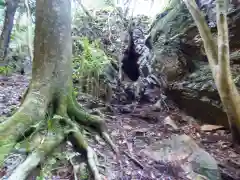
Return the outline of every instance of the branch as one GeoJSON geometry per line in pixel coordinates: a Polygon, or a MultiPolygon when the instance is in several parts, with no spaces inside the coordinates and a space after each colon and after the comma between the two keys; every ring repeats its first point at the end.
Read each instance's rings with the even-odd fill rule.
{"type": "Polygon", "coordinates": [[[215,43],[212,35],[210,29],[207,24],[204,17],[201,12],[198,8],[194,0],[183,0],[192,16],[195,22],[203,41],[205,49],[212,72],[215,72],[215,68],[214,68],[218,63],[218,55],[216,43],[215,43]]]}
{"type": "Polygon", "coordinates": [[[94,177],[94,180],[101,180],[99,172],[96,165],[96,159],[94,158],[95,152],[91,149],[93,148],[89,147],[82,134],[79,130],[78,125],[69,119],[66,118],[64,119],[67,124],[70,125],[70,130],[69,132],[73,133],[73,135],[76,141],[77,145],[80,149],[83,149],[86,153],[87,157],[87,161],[90,169],[94,177]]]}
{"type": "Polygon", "coordinates": [[[220,72],[226,77],[229,75],[231,75],[230,70],[230,64],[229,42],[228,33],[227,14],[227,1],[225,0],[218,0],[216,1],[217,15],[217,20],[218,38],[218,50],[219,54],[218,55],[218,59],[221,71],[220,72]]]}
{"type": "Polygon", "coordinates": [[[89,12],[85,7],[82,2],[81,0],[77,0],[77,1],[80,5],[86,15],[92,20],[94,20],[94,19],[89,12]]]}

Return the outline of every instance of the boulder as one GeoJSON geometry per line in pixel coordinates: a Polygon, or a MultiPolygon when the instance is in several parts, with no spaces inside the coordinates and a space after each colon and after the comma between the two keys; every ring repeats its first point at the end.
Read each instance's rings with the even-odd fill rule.
{"type": "MultiPolygon", "coordinates": [[[[198,34],[197,35],[197,30],[195,27],[195,37],[193,37],[194,33],[191,33],[191,36],[189,35],[182,38],[182,42],[184,42],[185,46],[184,51],[188,51],[189,47],[197,49],[201,49],[201,51],[191,51],[192,55],[184,57],[188,61],[194,62],[195,68],[193,72],[188,72],[182,79],[169,83],[167,94],[177,103],[180,108],[184,110],[190,115],[204,122],[212,124],[221,124],[228,128],[228,123],[227,116],[222,106],[220,98],[214,82],[213,80],[211,71],[208,64],[207,59],[204,53],[202,42],[198,34]],[[191,59],[196,58],[198,61],[191,59]]],[[[237,30],[240,30],[240,10],[236,10],[235,12],[229,14],[230,44],[230,48],[231,52],[230,56],[231,68],[233,77],[236,84],[240,91],[240,61],[239,50],[238,50],[240,46],[239,41],[240,37],[237,32],[237,30]]],[[[217,36],[215,31],[213,30],[214,37],[217,36]]],[[[191,31],[194,32],[193,28],[191,31]]]]}
{"type": "MultiPolygon", "coordinates": [[[[166,15],[157,20],[151,31],[153,37],[154,47],[156,55],[155,70],[158,75],[163,71],[166,74],[168,82],[167,94],[180,108],[184,110],[190,115],[208,124],[219,124],[228,127],[228,123],[227,116],[223,108],[209,67],[202,40],[196,27],[185,5],[179,2],[179,0],[174,0],[170,5],[170,9],[166,15]],[[189,18],[188,20],[184,20],[185,16],[189,18]],[[184,18],[180,16],[184,13],[184,18]],[[177,8],[171,9],[171,6],[177,8]]],[[[234,79],[237,86],[240,87],[240,50],[239,52],[240,44],[240,37],[239,33],[240,27],[240,9],[232,10],[230,7],[228,15],[230,49],[230,58],[232,73],[234,79]]],[[[217,31],[216,27],[211,28],[213,36],[217,44],[217,31]]],[[[235,3],[233,7],[238,7],[235,3]]]]}
{"type": "MultiPolygon", "coordinates": [[[[181,176],[177,178],[190,179],[203,179],[216,180],[220,180],[221,178],[220,172],[216,161],[210,154],[203,149],[199,147],[193,139],[186,135],[172,135],[171,138],[156,142],[145,149],[142,152],[149,157],[155,162],[155,166],[161,167],[161,165],[170,165],[171,169],[175,169],[178,168],[178,172],[174,176],[181,176]]],[[[173,172],[175,170],[170,170],[173,172]]]]}

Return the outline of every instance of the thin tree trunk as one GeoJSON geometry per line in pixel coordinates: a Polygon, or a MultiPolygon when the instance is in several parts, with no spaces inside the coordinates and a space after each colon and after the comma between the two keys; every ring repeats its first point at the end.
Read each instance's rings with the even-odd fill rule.
{"type": "Polygon", "coordinates": [[[27,33],[28,49],[30,58],[32,62],[33,56],[33,52],[32,43],[32,39],[31,34],[32,36],[32,31],[31,24],[32,26],[32,21],[31,17],[32,17],[29,6],[29,1],[27,0],[25,0],[25,7],[27,10],[27,22],[28,20],[27,25],[27,29],[28,27],[27,33]]]}
{"type": "Polygon", "coordinates": [[[0,64],[2,64],[6,63],[5,60],[5,59],[7,55],[10,39],[11,34],[13,26],[15,13],[18,6],[20,0],[6,0],[6,7],[4,23],[3,29],[1,34],[0,43],[0,59],[1,63],[0,64]]]}

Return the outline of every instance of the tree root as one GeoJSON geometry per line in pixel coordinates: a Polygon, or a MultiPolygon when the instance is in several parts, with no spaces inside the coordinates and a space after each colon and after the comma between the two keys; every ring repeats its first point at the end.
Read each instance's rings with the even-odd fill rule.
{"type": "Polygon", "coordinates": [[[103,132],[101,133],[103,134],[101,134],[104,139],[110,146],[114,152],[115,152],[118,156],[119,152],[117,148],[113,142],[108,134],[109,133],[103,132]]]}
{"type": "Polygon", "coordinates": [[[123,153],[131,160],[138,166],[142,169],[144,169],[144,166],[135,158],[128,153],[124,151],[123,153]]]}
{"type": "Polygon", "coordinates": [[[26,131],[30,129],[33,124],[36,124],[41,120],[45,119],[45,115],[47,110],[47,105],[50,101],[42,97],[40,100],[40,97],[33,93],[29,93],[31,94],[28,94],[25,100],[22,105],[14,115],[2,123],[0,125],[0,144],[1,148],[0,159],[0,163],[2,163],[4,158],[11,150],[16,143],[16,142],[19,138],[19,137],[23,136],[26,131]]]}
{"type": "MultiPolygon", "coordinates": [[[[37,129],[36,133],[27,136],[23,142],[22,146],[29,147],[28,152],[30,153],[25,161],[17,167],[8,179],[11,180],[25,180],[32,170],[36,168],[52,150],[62,142],[67,135],[72,135],[76,141],[77,148],[79,148],[84,151],[90,169],[93,175],[95,180],[101,180],[101,177],[97,167],[97,157],[94,151],[88,145],[79,129],[79,123],[91,128],[93,127],[111,147],[114,151],[114,152],[118,154],[118,150],[112,141],[106,130],[104,120],[97,116],[91,115],[85,112],[84,110],[71,95],[70,98],[66,96],[61,97],[58,102],[57,109],[55,106],[55,113],[60,115],[53,115],[50,128],[47,121],[44,121],[44,126],[40,126],[45,127],[49,130],[45,131],[45,136],[39,133],[41,129],[37,129]]],[[[30,96],[28,94],[19,110],[9,119],[0,126],[0,134],[5,138],[0,139],[0,145],[1,151],[0,160],[11,151],[20,136],[34,124],[39,123],[41,119],[46,120],[46,116],[48,110],[49,100],[44,102],[36,100],[37,97],[30,96]]]]}
{"type": "Polygon", "coordinates": [[[56,147],[64,140],[64,134],[63,130],[55,125],[55,127],[53,131],[50,131],[45,139],[27,158],[21,165],[19,165],[8,179],[9,180],[17,180],[15,179],[21,180],[25,180],[32,170],[33,170],[44,160],[45,156],[49,153],[56,147]]]}
{"type": "Polygon", "coordinates": [[[102,119],[98,116],[91,115],[87,113],[82,109],[78,108],[79,107],[77,102],[72,99],[74,99],[73,97],[69,100],[68,109],[68,114],[70,114],[74,116],[79,123],[85,125],[89,126],[93,126],[96,130],[96,131],[100,133],[100,134],[104,139],[110,146],[115,153],[118,154],[118,151],[115,145],[114,144],[106,131],[105,123],[103,119],[102,119]]]}
{"type": "Polygon", "coordinates": [[[85,151],[87,155],[87,161],[90,169],[93,175],[95,180],[101,180],[101,178],[98,170],[96,165],[97,163],[94,157],[94,153],[95,154],[91,147],[89,147],[82,134],[78,129],[78,128],[77,124],[76,124],[69,119],[64,119],[66,123],[70,125],[71,126],[71,130],[68,132],[72,132],[77,142],[78,147],[79,147],[85,151]]]}
{"type": "Polygon", "coordinates": [[[88,146],[86,152],[87,150],[87,155],[89,167],[90,167],[91,171],[93,174],[95,180],[101,180],[101,177],[97,168],[96,163],[97,165],[95,158],[94,159],[94,154],[95,154],[91,147],[88,146]]]}

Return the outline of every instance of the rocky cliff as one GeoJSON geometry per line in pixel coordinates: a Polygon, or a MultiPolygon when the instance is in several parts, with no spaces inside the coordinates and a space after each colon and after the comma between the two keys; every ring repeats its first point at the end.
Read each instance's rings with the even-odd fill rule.
{"type": "MultiPolygon", "coordinates": [[[[158,21],[158,26],[154,25],[156,30],[151,30],[155,39],[153,39],[157,56],[156,68],[155,69],[157,73],[162,66],[167,76],[169,85],[167,91],[168,96],[174,100],[178,104],[180,108],[186,111],[190,115],[204,122],[216,124],[221,124],[228,127],[227,117],[222,107],[218,93],[213,80],[211,72],[209,68],[207,58],[205,54],[203,45],[197,29],[194,24],[191,17],[183,3],[177,3],[178,0],[171,6],[175,6],[174,11],[172,9],[172,14],[169,13],[164,17],[158,21]],[[188,22],[179,17],[183,12],[185,17],[189,17],[188,22]],[[160,35],[155,35],[156,31],[161,32],[160,35]],[[178,17],[175,13],[179,13],[178,17]]],[[[236,9],[229,12],[228,18],[229,26],[229,31],[231,58],[231,65],[233,77],[239,88],[240,86],[240,34],[238,33],[240,29],[240,9],[236,9]]],[[[211,28],[214,37],[217,37],[216,28],[211,28]]]]}

